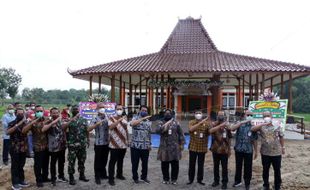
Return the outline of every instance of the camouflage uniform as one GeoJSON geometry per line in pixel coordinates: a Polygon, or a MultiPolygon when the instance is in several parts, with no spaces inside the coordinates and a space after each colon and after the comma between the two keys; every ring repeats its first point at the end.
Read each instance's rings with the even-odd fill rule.
{"type": "Polygon", "coordinates": [[[71,121],[68,127],[69,129],[67,141],[69,153],[68,151],[68,174],[74,174],[75,172],[75,163],[76,157],[78,160],[78,170],[80,173],[84,173],[85,169],[84,165],[86,158],[86,147],[88,143],[87,120],[81,117],[80,117],[75,121],[71,121]]]}

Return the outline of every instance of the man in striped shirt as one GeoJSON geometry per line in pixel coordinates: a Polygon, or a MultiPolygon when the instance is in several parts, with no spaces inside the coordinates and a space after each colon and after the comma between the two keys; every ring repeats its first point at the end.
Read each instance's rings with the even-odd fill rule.
{"type": "Polygon", "coordinates": [[[116,178],[121,180],[125,180],[125,177],[123,175],[123,162],[126,152],[126,150],[128,146],[128,137],[127,120],[126,118],[122,116],[123,112],[123,106],[121,105],[117,105],[116,108],[116,116],[112,116],[109,121],[108,124],[110,131],[109,130],[110,140],[109,144],[110,152],[110,157],[108,170],[109,174],[109,184],[113,186],[115,185],[114,177],[115,169],[115,165],[117,162],[117,173],[116,178]]]}

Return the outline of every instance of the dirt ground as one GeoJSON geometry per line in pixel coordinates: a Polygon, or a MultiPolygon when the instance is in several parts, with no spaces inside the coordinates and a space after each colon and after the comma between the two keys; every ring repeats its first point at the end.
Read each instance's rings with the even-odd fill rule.
{"type": "MultiPolygon", "coordinates": [[[[160,162],[156,160],[157,149],[152,149],[149,160],[149,179],[151,180],[151,184],[146,184],[142,183],[138,184],[134,184],[131,178],[131,169],[130,154],[129,150],[127,151],[124,164],[124,176],[128,179],[124,181],[116,180],[116,185],[112,187],[108,185],[107,180],[102,181],[102,185],[96,185],[94,181],[94,174],[93,167],[94,153],[92,145],[88,150],[88,156],[86,164],[86,176],[91,179],[88,183],[77,181],[77,185],[71,186],[66,183],[57,183],[57,187],[52,187],[50,183],[46,183],[44,188],[41,189],[67,190],[72,189],[78,190],[95,189],[113,189],[122,190],[139,189],[143,190],[164,189],[220,189],[220,187],[212,188],[211,185],[213,178],[212,167],[213,167],[211,154],[209,151],[206,157],[204,179],[206,186],[202,186],[197,183],[193,183],[192,185],[186,185],[188,178],[187,174],[188,170],[188,152],[186,149],[183,153],[183,157],[180,163],[180,170],[179,174],[178,185],[174,186],[161,184],[162,176],[160,166],[160,162]]],[[[282,165],[282,171],[283,189],[294,190],[310,189],[310,140],[297,141],[291,140],[286,140],[287,151],[283,158],[282,165]]],[[[251,189],[262,189],[262,170],[261,161],[260,157],[253,163],[253,178],[251,182],[251,189]]],[[[11,184],[10,177],[10,165],[0,168],[0,190],[10,189],[11,184]]],[[[28,159],[25,167],[26,179],[31,183],[31,187],[24,189],[37,189],[35,185],[35,180],[33,170],[33,159],[28,159]]],[[[229,159],[229,180],[228,189],[244,189],[244,186],[237,188],[232,188],[235,169],[235,162],[234,153],[229,159]]],[[[273,181],[273,174],[271,170],[270,176],[270,180],[273,181]]],[[[78,179],[78,173],[74,174],[78,179]]],[[[65,173],[67,169],[67,165],[66,164],[65,173]]],[[[2,148],[2,141],[0,144],[2,148]]]]}

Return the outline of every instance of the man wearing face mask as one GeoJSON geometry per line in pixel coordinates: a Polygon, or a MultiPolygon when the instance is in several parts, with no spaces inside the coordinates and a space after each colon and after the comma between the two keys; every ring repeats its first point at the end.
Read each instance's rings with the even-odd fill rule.
{"type": "Polygon", "coordinates": [[[163,184],[170,184],[170,179],[169,168],[171,164],[171,185],[177,185],[177,181],[179,172],[179,161],[181,158],[185,142],[185,139],[183,131],[179,123],[172,116],[172,111],[169,109],[167,109],[164,114],[164,121],[160,122],[156,130],[156,132],[160,134],[160,143],[157,156],[157,159],[161,161],[161,166],[163,177],[163,184]]]}
{"type": "Polygon", "coordinates": [[[152,130],[151,125],[151,121],[149,121],[150,115],[148,115],[148,111],[147,106],[140,106],[140,111],[138,115],[134,116],[130,124],[132,127],[132,131],[131,146],[130,144],[131,150],[131,155],[132,169],[133,179],[135,183],[139,183],[138,172],[137,173],[139,162],[140,158],[142,162],[142,169],[141,180],[149,184],[150,182],[147,177],[149,152],[151,149],[151,132],[152,130]]]}
{"type": "MultiPolygon", "coordinates": [[[[47,132],[48,136],[48,146],[49,152],[51,156],[51,162],[50,166],[51,174],[52,185],[56,187],[56,162],[58,162],[58,181],[63,182],[68,182],[64,175],[65,154],[66,142],[65,129],[67,125],[65,125],[67,124],[62,122],[59,112],[58,108],[54,107],[50,110],[51,119],[46,123],[42,129],[43,132],[47,132]]],[[[43,186],[43,184],[40,185],[43,186]]]]}
{"type": "Polygon", "coordinates": [[[48,178],[48,171],[49,159],[48,144],[47,137],[46,133],[42,131],[42,129],[47,120],[44,120],[43,114],[44,110],[42,106],[38,105],[35,108],[35,119],[30,122],[23,128],[22,133],[27,134],[31,129],[32,135],[32,142],[34,146],[34,171],[36,178],[36,182],[38,187],[41,187],[43,182],[47,182],[51,180],[49,179],[48,178]]]}
{"type": "Polygon", "coordinates": [[[101,184],[101,179],[108,179],[106,168],[107,162],[108,161],[109,149],[108,145],[109,143],[109,131],[108,122],[107,118],[105,114],[105,106],[103,102],[97,104],[97,108],[98,114],[92,121],[90,127],[88,127],[88,132],[91,132],[94,128],[95,130],[95,144],[94,148],[95,152],[94,164],[95,180],[96,184],[101,184]]]}
{"type": "Polygon", "coordinates": [[[257,134],[256,132],[252,132],[251,129],[253,127],[251,122],[252,118],[252,113],[248,110],[244,113],[244,117],[242,121],[232,126],[231,127],[231,131],[233,131],[237,130],[235,137],[236,137],[235,146],[234,145],[235,153],[236,166],[235,181],[233,187],[238,187],[242,185],[241,180],[242,170],[242,166],[244,162],[244,176],[245,188],[248,190],[250,189],[250,183],[252,176],[253,151],[254,153],[254,159],[258,158],[257,157],[257,134]]]}
{"type": "Polygon", "coordinates": [[[188,185],[193,183],[195,175],[195,171],[196,161],[197,159],[197,165],[198,171],[197,178],[197,182],[202,185],[206,184],[202,182],[204,173],[204,168],[205,154],[207,153],[208,147],[207,148],[208,143],[208,139],[209,133],[210,123],[207,117],[203,119],[201,110],[197,109],[195,112],[195,119],[190,121],[189,124],[190,141],[189,146],[189,172],[188,170],[189,180],[188,185]]]}
{"type": "Polygon", "coordinates": [[[8,124],[7,134],[11,136],[10,141],[11,144],[10,149],[11,161],[12,159],[11,167],[11,171],[12,189],[15,190],[21,190],[23,186],[24,187],[28,187],[30,186],[25,180],[24,172],[23,168],[25,164],[26,160],[27,144],[27,135],[23,134],[22,131],[26,124],[24,116],[24,110],[20,108],[17,108],[15,114],[16,114],[16,118],[8,124]]]}
{"type": "Polygon", "coordinates": [[[14,107],[11,103],[7,108],[7,112],[2,116],[2,120],[3,134],[3,155],[2,153],[3,163],[4,165],[8,165],[9,158],[8,158],[10,147],[10,137],[7,133],[8,128],[8,124],[12,121],[16,119],[14,107]]]}
{"type": "Polygon", "coordinates": [[[274,171],[274,189],[277,190],[281,189],[281,182],[282,184],[281,175],[281,166],[282,154],[285,154],[284,139],[284,135],[282,130],[280,126],[274,126],[272,122],[272,114],[268,111],[263,113],[264,123],[256,126],[252,127],[251,131],[255,132],[257,131],[261,137],[261,151],[260,149],[261,154],[263,169],[263,177],[264,185],[263,183],[264,190],[269,190],[269,173],[270,165],[272,164],[274,171]]]}
{"type": "Polygon", "coordinates": [[[68,164],[69,184],[75,186],[76,182],[74,178],[75,168],[75,162],[77,158],[78,160],[78,170],[80,174],[79,179],[80,180],[86,182],[90,181],[85,176],[85,167],[84,165],[86,160],[87,154],[86,149],[88,145],[89,147],[89,136],[88,129],[87,131],[88,125],[87,120],[80,116],[79,111],[79,107],[76,105],[72,107],[72,116],[73,118],[67,123],[69,130],[67,138],[68,152],[68,164]]]}
{"type": "Polygon", "coordinates": [[[110,157],[108,169],[109,175],[109,184],[112,186],[116,185],[115,184],[114,177],[115,169],[115,165],[117,162],[117,173],[116,178],[117,178],[121,180],[125,180],[125,177],[123,175],[123,162],[127,147],[128,147],[128,130],[127,125],[128,123],[126,117],[122,117],[123,111],[123,106],[121,105],[117,105],[116,108],[116,116],[110,118],[108,122],[110,139],[109,145],[110,151],[110,157]]]}
{"type": "Polygon", "coordinates": [[[213,135],[213,142],[211,148],[213,158],[214,170],[214,181],[211,187],[215,187],[219,185],[220,178],[219,173],[219,166],[221,162],[222,168],[222,189],[227,189],[228,177],[228,157],[230,156],[231,152],[230,148],[232,135],[228,127],[229,122],[225,121],[224,112],[219,110],[218,114],[217,121],[213,123],[213,127],[209,130],[209,133],[213,135]]]}
{"type": "MultiPolygon", "coordinates": [[[[29,105],[28,104],[29,108],[26,112],[26,117],[28,121],[31,121],[35,119],[35,108],[36,104],[33,102],[32,102],[29,105]]],[[[30,131],[28,134],[28,155],[31,159],[32,158],[34,157],[33,142],[32,132],[30,131]]]]}

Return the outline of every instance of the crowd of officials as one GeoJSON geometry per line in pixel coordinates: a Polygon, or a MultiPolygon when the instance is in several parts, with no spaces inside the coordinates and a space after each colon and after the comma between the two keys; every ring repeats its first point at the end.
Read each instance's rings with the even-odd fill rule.
{"type": "MultiPolygon", "coordinates": [[[[87,148],[90,142],[89,133],[95,129],[94,146],[95,153],[94,160],[94,171],[95,183],[99,185],[105,178],[111,186],[115,186],[115,179],[126,180],[123,174],[123,162],[128,147],[130,147],[132,170],[132,178],[134,183],[152,183],[148,177],[148,165],[149,155],[152,145],[151,137],[152,127],[151,115],[146,106],[141,106],[139,112],[128,121],[122,105],[117,105],[115,115],[106,116],[104,103],[97,103],[97,114],[90,123],[79,114],[79,107],[69,105],[63,110],[54,107],[47,111],[41,106],[33,103],[22,106],[19,102],[12,105],[8,105],[6,113],[2,116],[3,136],[3,163],[9,165],[9,153],[11,160],[11,177],[13,190],[17,190],[30,186],[25,179],[23,168],[27,157],[34,157],[34,170],[37,187],[43,187],[45,182],[50,182],[54,187],[58,181],[75,185],[75,162],[77,162],[80,181],[86,182],[90,181],[85,175],[85,161],[87,157],[87,148]],[[68,164],[68,180],[63,170],[66,160],[68,164]],[[139,178],[138,170],[140,159],[142,170],[139,178]]],[[[260,151],[263,169],[263,189],[269,189],[269,169],[272,164],[274,171],[274,189],[281,189],[281,155],[285,153],[283,134],[279,127],[273,125],[271,112],[263,112],[264,122],[258,125],[253,125],[251,111],[245,111],[240,122],[229,124],[223,111],[217,112],[217,119],[213,121],[203,114],[198,108],[195,112],[195,119],[189,121],[188,127],[190,136],[189,149],[188,186],[193,183],[197,172],[197,183],[203,185],[205,155],[210,148],[213,159],[213,170],[214,180],[211,187],[216,187],[221,184],[221,189],[227,189],[228,177],[228,160],[231,154],[231,147],[232,131],[236,131],[234,148],[236,164],[233,187],[242,186],[242,167],[245,189],[249,189],[252,176],[252,162],[258,157],[257,143],[258,135],[261,140],[261,147],[260,151]],[[208,136],[212,136],[211,148],[208,147],[208,136]],[[220,164],[222,173],[220,174],[220,164]]],[[[161,169],[163,177],[162,183],[176,185],[179,173],[179,163],[185,143],[185,137],[183,131],[172,110],[164,109],[162,118],[157,123],[155,132],[160,135],[160,143],[157,155],[157,159],[161,161],[161,169]]]]}

